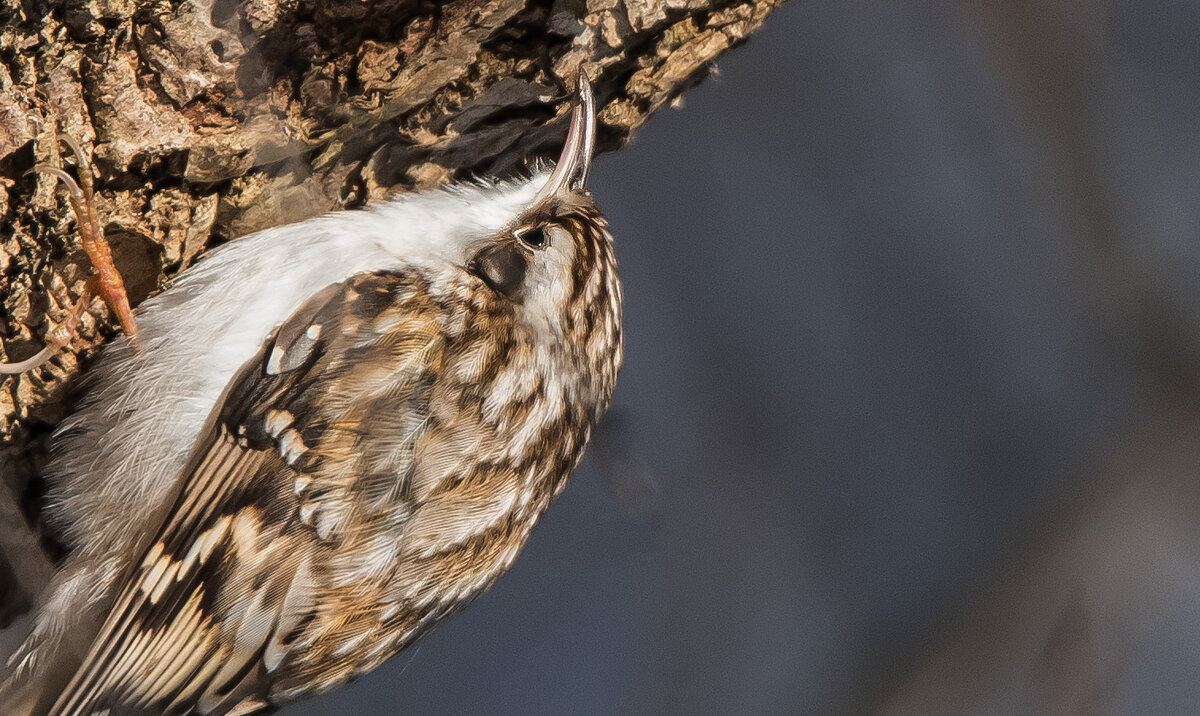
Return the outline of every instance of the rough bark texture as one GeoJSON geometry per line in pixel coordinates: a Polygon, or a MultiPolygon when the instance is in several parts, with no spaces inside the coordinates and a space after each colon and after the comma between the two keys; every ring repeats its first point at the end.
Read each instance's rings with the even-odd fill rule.
{"type": "MultiPolygon", "coordinates": [[[[429,187],[460,176],[514,174],[529,157],[551,155],[561,142],[570,83],[581,68],[593,79],[600,104],[600,149],[620,147],[649,115],[706,75],[713,60],[754,32],[781,0],[460,0],[440,4],[415,0],[70,0],[58,3],[8,1],[0,7],[0,347],[6,360],[22,359],[36,351],[50,325],[60,320],[90,273],[63,195],[51,177],[26,174],[35,163],[61,163],[56,131],[67,133],[89,148],[97,169],[97,205],[135,306],[213,243],[338,208],[351,208],[395,190],[429,187]]],[[[41,369],[0,383],[1,476],[29,511],[47,435],[70,404],[70,380],[113,329],[98,302],[69,350],[41,369]]],[[[0,585],[32,587],[48,573],[44,564],[0,564],[0,585]]],[[[0,511],[0,547],[30,552],[8,508],[0,511]]]]}

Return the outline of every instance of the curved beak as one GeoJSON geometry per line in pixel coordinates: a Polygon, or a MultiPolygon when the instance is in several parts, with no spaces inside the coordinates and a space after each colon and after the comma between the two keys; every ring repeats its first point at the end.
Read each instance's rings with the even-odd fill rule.
{"type": "Polygon", "coordinates": [[[583,189],[589,172],[595,143],[595,101],[591,86],[586,74],[581,71],[577,83],[577,93],[571,116],[567,139],[560,157],[553,172],[536,197],[535,204],[548,198],[570,191],[583,189]]]}

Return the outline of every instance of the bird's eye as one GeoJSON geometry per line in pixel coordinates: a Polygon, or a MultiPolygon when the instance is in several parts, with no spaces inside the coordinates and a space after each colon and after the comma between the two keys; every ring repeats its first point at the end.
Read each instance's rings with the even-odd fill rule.
{"type": "Polygon", "coordinates": [[[534,249],[543,249],[548,245],[549,240],[544,227],[534,227],[522,230],[516,233],[516,237],[524,244],[534,249]]]}

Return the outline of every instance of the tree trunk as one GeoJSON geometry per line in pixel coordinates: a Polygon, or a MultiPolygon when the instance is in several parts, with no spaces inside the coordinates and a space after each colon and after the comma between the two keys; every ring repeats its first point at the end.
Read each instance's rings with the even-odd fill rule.
{"type": "MultiPolygon", "coordinates": [[[[443,4],[410,0],[71,0],[60,3],[10,2],[0,7],[0,267],[0,347],[6,360],[21,360],[38,350],[49,327],[61,320],[91,271],[76,239],[73,217],[52,176],[27,174],[36,163],[71,163],[54,136],[60,131],[83,143],[97,169],[97,207],[135,306],[211,244],[334,209],[351,208],[396,190],[430,187],[461,176],[514,174],[528,157],[552,155],[561,144],[573,78],[584,69],[593,80],[599,104],[599,147],[608,151],[622,146],[649,115],[705,76],[717,56],[746,39],[782,0],[457,0],[443,4]]],[[[1,475],[21,506],[0,506],[0,545],[11,558],[0,566],[0,592],[34,594],[51,572],[54,547],[43,557],[20,519],[36,520],[37,476],[50,430],[70,405],[70,381],[112,330],[108,314],[97,301],[69,349],[41,369],[0,382],[1,475]]]]}

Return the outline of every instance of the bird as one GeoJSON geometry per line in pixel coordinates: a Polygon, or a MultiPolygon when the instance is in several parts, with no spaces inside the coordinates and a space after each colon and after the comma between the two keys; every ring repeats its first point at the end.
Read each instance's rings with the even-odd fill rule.
{"type": "Polygon", "coordinates": [[[554,167],[520,179],[467,181],[258,232],[221,245],[136,309],[138,342],[121,337],[106,347],[89,373],[81,407],[56,430],[47,467],[48,521],[72,548],[43,598],[30,634],[8,661],[10,673],[0,689],[0,713],[51,716],[173,714],[233,716],[264,712],[349,682],[380,665],[488,588],[512,564],[544,510],[563,488],[612,396],[622,359],[622,296],[609,226],[586,187],[596,136],[595,97],[586,76],[580,73],[562,154],[554,167]]]}

